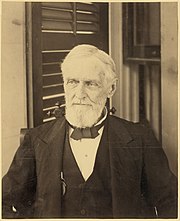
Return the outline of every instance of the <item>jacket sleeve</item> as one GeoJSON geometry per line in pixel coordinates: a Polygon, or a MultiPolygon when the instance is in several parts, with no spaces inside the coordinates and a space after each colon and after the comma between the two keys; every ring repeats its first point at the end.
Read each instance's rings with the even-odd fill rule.
{"type": "Polygon", "coordinates": [[[16,153],[9,169],[7,173],[3,178],[2,183],[2,218],[27,218],[32,216],[33,210],[33,200],[34,202],[36,188],[35,157],[34,151],[31,142],[31,138],[30,133],[26,134],[23,142],[18,149],[16,153]]]}
{"type": "Polygon", "coordinates": [[[144,144],[143,153],[143,173],[142,171],[143,177],[143,186],[145,194],[149,204],[154,208],[155,215],[159,218],[176,218],[177,216],[177,179],[173,173],[170,170],[167,158],[162,148],[157,141],[155,137],[150,129],[143,129],[144,133],[143,140],[144,144]]]}

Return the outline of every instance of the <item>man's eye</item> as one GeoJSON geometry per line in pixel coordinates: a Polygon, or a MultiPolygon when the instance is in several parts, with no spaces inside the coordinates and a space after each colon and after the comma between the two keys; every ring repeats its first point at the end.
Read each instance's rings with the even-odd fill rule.
{"type": "Polygon", "coordinates": [[[77,82],[79,81],[71,79],[67,81],[67,84],[71,85],[75,85],[79,83],[77,82]]]}
{"type": "Polygon", "coordinates": [[[96,82],[88,81],[87,80],[86,85],[89,87],[98,87],[99,86],[96,82]]]}

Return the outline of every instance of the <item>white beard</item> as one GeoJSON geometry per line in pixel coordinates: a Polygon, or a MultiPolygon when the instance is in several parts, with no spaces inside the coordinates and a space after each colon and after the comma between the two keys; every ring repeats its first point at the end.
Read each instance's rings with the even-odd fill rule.
{"type": "Polygon", "coordinates": [[[69,123],[74,126],[80,128],[91,127],[95,124],[97,123],[101,116],[105,105],[105,100],[103,103],[101,100],[101,103],[95,104],[93,106],[77,105],[68,105],[68,103],[67,101],[66,108],[66,118],[69,123]]]}

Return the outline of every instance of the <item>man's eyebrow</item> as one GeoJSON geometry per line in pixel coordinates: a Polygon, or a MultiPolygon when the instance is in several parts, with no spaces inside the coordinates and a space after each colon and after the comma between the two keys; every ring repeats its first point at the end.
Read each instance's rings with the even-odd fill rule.
{"type": "Polygon", "coordinates": [[[90,82],[95,83],[96,83],[100,84],[101,82],[97,80],[84,80],[85,83],[92,83],[90,82]]]}
{"type": "Polygon", "coordinates": [[[84,80],[82,81],[89,82],[97,82],[97,80],[84,80]]]}
{"type": "Polygon", "coordinates": [[[66,80],[70,80],[79,81],[79,79],[72,78],[68,77],[67,79],[66,77],[66,80]]]}
{"type": "Polygon", "coordinates": [[[82,81],[86,83],[90,83],[90,82],[94,83],[101,84],[101,81],[96,79],[81,79],[77,78],[79,79],[71,77],[67,77],[66,80],[67,81],[71,80],[75,81],[79,81],[77,82],[82,81]]]}

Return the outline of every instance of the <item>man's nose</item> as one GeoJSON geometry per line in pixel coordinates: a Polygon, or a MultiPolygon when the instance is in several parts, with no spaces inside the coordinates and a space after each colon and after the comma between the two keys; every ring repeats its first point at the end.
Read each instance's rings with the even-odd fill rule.
{"type": "Polygon", "coordinates": [[[76,96],[78,99],[82,99],[86,97],[85,87],[83,83],[84,82],[80,82],[76,88],[76,96]]]}

